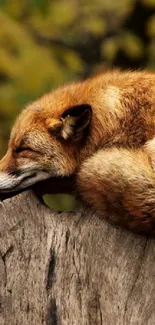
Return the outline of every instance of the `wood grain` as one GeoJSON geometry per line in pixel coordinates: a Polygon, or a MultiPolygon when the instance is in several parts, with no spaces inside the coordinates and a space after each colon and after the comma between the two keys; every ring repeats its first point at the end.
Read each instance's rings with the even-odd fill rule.
{"type": "Polygon", "coordinates": [[[99,325],[155,325],[155,242],[153,238],[142,237],[110,225],[85,208],[75,213],[64,213],[56,214],[41,204],[32,192],[28,191],[13,198],[4,201],[0,206],[0,325],[99,325]]]}

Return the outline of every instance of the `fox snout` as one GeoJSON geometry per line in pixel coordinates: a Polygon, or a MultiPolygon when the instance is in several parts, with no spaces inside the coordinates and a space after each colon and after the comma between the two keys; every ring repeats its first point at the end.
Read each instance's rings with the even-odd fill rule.
{"type": "Polygon", "coordinates": [[[16,163],[13,158],[8,151],[7,153],[2,159],[0,162],[0,194],[7,193],[16,192],[31,187],[33,184],[45,179],[49,178],[49,173],[46,171],[41,169],[35,162],[27,163],[23,164],[21,167],[17,166],[16,167],[16,163]]]}

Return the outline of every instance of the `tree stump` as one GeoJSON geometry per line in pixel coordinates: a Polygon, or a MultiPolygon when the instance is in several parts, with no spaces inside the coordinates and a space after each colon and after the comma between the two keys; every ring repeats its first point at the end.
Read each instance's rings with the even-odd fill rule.
{"type": "Polygon", "coordinates": [[[30,190],[11,199],[1,202],[0,211],[0,325],[99,325],[155,325],[155,242],[153,238],[148,238],[136,235],[108,224],[92,212],[85,208],[73,213],[54,213],[40,202],[30,190]]]}

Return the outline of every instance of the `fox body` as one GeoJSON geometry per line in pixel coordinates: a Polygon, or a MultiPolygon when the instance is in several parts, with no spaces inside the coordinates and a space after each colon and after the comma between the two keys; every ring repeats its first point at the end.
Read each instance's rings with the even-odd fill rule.
{"type": "Polygon", "coordinates": [[[106,219],[129,228],[135,231],[155,234],[155,174],[154,170],[155,164],[155,74],[147,72],[122,72],[115,70],[84,81],[66,86],[45,95],[25,108],[17,119],[12,130],[7,153],[0,162],[0,194],[19,191],[27,188],[40,181],[53,177],[62,177],[75,175],[75,191],[81,199],[90,205],[106,219]]]}

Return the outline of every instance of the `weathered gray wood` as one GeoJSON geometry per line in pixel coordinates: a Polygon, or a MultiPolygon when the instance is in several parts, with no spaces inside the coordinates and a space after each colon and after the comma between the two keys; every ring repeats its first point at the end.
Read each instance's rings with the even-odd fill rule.
{"type": "Polygon", "coordinates": [[[84,325],[155,325],[155,239],[148,239],[111,226],[86,209],[76,213],[62,214],[57,214],[40,204],[38,200],[30,191],[5,201],[0,205],[0,325],[84,325]]]}

